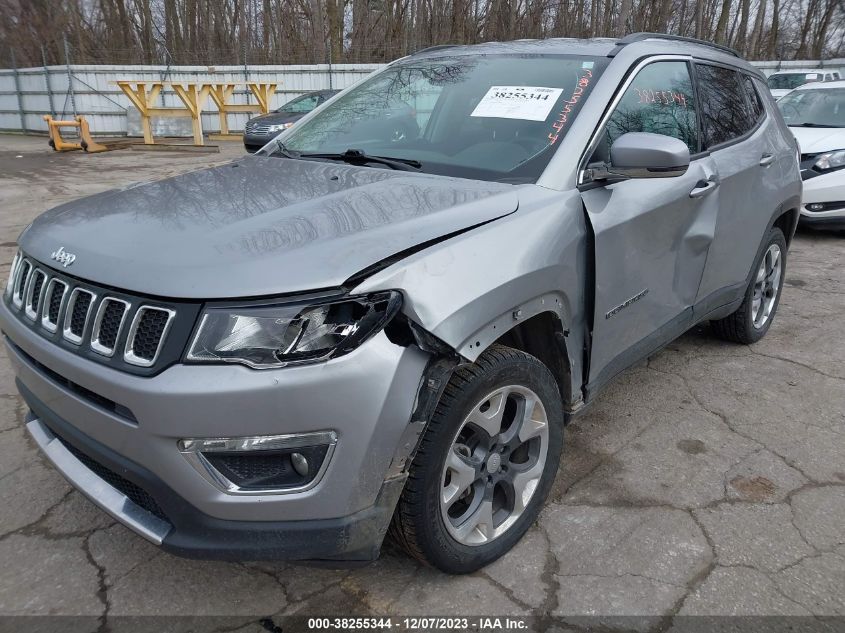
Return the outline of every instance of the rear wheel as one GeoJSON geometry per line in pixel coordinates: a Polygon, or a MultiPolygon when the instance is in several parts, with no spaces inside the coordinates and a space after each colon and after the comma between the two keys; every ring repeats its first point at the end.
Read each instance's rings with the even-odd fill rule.
{"type": "Polygon", "coordinates": [[[747,289],[743,302],[735,312],[720,320],[712,322],[715,332],[724,339],[739,343],[750,344],[759,340],[766,334],[773,320],[778,306],[786,269],[786,241],[780,229],[774,227],[769,233],[765,247],[755,266],[755,273],[747,289]]]}
{"type": "Polygon", "coordinates": [[[544,364],[532,356],[504,346],[494,346],[483,354],[474,365],[459,370],[453,375],[429,424],[411,467],[409,479],[397,509],[392,527],[392,535],[411,555],[448,573],[468,573],[485,565],[508,552],[536,519],[556,475],[562,445],[563,419],[560,395],[554,378],[544,364]]]}

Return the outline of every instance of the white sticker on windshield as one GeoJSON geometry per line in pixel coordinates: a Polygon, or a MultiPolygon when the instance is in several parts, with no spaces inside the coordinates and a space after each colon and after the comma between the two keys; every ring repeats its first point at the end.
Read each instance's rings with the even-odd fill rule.
{"type": "Polygon", "coordinates": [[[518,86],[492,86],[478,104],[471,114],[472,117],[487,117],[516,119],[536,121],[545,121],[563,90],[558,88],[518,86]]]}

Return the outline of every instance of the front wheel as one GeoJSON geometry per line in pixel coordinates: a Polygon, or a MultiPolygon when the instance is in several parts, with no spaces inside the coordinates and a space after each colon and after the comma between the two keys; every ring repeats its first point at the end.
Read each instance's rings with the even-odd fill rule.
{"type": "Polygon", "coordinates": [[[779,302],[785,276],[787,245],[781,229],[773,228],[769,233],[766,244],[755,265],[755,273],[746,291],[743,302],[735,312],[720,320],[713,322],[714,331],[722,338],[738,343],[749,344],[759,341],[767,332],[774,318],[779,302]]]}
{"type": "Polygon", "coordinates": [[[484,352],[474,364],[456,371],[448,384],[423,437],[410,469],[409,478],[395,514],[391,534],[413,556],[448,573],[469,573],[494,561],[513,547],[536,519],[557,473],[563,439],[563,417],[561,399],[556,381],[546,366],[534,357],[514,349],[497,345],[484,352]]]}

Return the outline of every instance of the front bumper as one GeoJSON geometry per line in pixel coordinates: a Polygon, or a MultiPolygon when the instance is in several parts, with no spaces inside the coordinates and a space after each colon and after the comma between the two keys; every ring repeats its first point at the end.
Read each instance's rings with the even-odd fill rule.
{"type": "MultiPolygon", "coordinates": [[[[429,356],[417,348],[394,345],[382,332],[346,356],[322,364],[258,371],[235,365],[207,366],[175,365],[153,377],[136,376],[105,367],[67,351],[33,333],[12,314],[4,301],[0,306],[0,323],[20,390],[33,412],[30,430],[42,448],[71,446],[147,492],[161,509],[169,527],[161,537],[161,546],[181,554],[212,558],[359,559],[376,554],[402,483],[401,478],[384,482],[407,428],[429,356]],[[251,436],[309,432],[324,429],[334,430],[338,438],[331,460],[318,484],[302,493],[235,495],[221,490],[202,477],[179,451],[177,443],[181,438],[251,436]],[[96,394],[133,412],[134,422],[116,414],[85,394],[96,394]],[[52,444],[51,436],[61,437],[65,444],[52,444]],[[73,389],[56,377],[71,381],[73,389]]],[[[73,483],[103,507],[89,477],[73,483]]],[[[123,517],[117,517],[155,542],[123,517]]]]}
{"type": "Polygon", "coordinates": [[[373,506],[346,517],[306,521],[240,521],[222,520],[199,512],[148,470],[132,462],[85,435],[57,417],[22,387],[21,391],[31,408],[26,427],[35,441],[54,466],[79,490],[110,515],[143,537],[173,554],[193,558],[224,560],[256,560],[279,559],[289,560],[361,563],[376,559],[405,478],[396,478],[384,483],[373,506]],[[129,491],[135,485],[155,499],[156,514],[137,502],[137,494],[129,491]]]}
{"type": "Polygon", "coordinates": [[[258,134],[244,134],[243,140],[245,148],[248,152],[253,153],[271,141],[279,132],[262,135],[258,134]]]}
{"type": "Polygon", "coordinates": [[[801,225],[822,228],[845,228],[845,170],[839,170],[823,174],[818,174],[805,170],[813,175],[810,177],[804,176],[800,221],[801,225]],[[832,202],[836,208],[820,211],[812,211],[807,206],[820,202],[828,207],[832,202]]]}

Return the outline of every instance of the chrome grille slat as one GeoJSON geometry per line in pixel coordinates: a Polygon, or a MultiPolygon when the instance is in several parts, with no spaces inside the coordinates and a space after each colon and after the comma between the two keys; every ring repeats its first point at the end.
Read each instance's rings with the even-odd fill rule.
{"type": "Polygon", "coordinates": [[[41,320],[41,326],[51,332],[56,332],[62,311],[65,296],[69,286],[64,282],[55,277],[50,280],[45,293],[43,301],[45,302],[41,320]]]}
{"type": "Polygon", "coordinates": [[[24,307],[24,311],[27,317],[34,321],[38,318],[39,310],[42,304],[41,299],[46,288],[47,274],[43,270],[36,268],[31,274],[26,286],[24,307]]]}
{"type": "Polygon", "coordinates": [[[81,344],[90,316],[91,310],[96,301],[96,294],[80,287],[76,287],[72,291],[65,310],[63,330],[63,335],[65,339],[77,345],[81,344]],[[81,327],[79,327],[79,319],[82,319],[81,327]]]}
{"type": "Polygon", "coordinates": [[[18,309],[22,307],[24,298],[25,291],[32,268],[32,263],[27,259],[23,259],[16,274],[17,276],[15,281],[14,290],[12,298],[13,305],[18,309]]]}
{"type": "Polygon", "coordinates": [[[7,297],[11,295],[14,289],[19,265],[20,265],[21,256],[19,252],[15,256],[10,267],[9,275],[4,293],[4,297],[7,297]]]}
{"type": "Polygon", "coordinates": [[[249,134],[266,134],[270,133],[271,125],[267,124],[256,124],[250,125],[248,122],[245,128],[245,132],[249,134]]]}
{"type": "Polygon", "coordinates": [[[124,353],[124,360],[133,365],[144,367],[152,366],[158,358],[175,315],[175,311],[165,308],[144,305],[137,310],[130,326],[124,353]],[[141,340],[141,335],[152,340],[141,340]],[[162,315],[165,315],[162,323],[162,315]]]}
{"type": "Polygon", "coordinates": [[[116,347],[125,320],[131,307],[128,302],[112,297],[104,297],[100,303],[95,318],[92,330],[90,346],[93,350],[105,356],[112,356],[116,347]]]}

